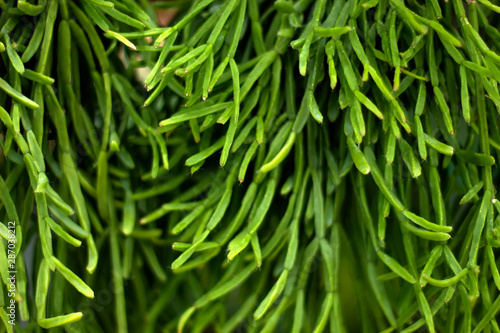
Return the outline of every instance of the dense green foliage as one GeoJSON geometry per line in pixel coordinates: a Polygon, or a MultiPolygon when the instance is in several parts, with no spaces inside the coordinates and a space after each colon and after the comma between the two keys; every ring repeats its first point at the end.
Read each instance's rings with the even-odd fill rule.
{"type": "Polygon", "coordinates": [[[491,2],[388,0],[212,0],[148,2],[144,0],[0,0],[0,277],[0,332],[13,332],[8,305],[15,299],[16,332],[56,331],[81,332],[336,332],[415,331],[424,328],[431,332],[500,332],[495,316],[500,308],[500,280],[497,249],[500,245],[500,203],[495,197],[499,177],[500,139],[500,7],[491,2]],[[168,27],[158,27],[157,11],[167,9],[174,17],[168,27]],[[15,296],[11,296],[10,270],[16,272],[15,296]]]}

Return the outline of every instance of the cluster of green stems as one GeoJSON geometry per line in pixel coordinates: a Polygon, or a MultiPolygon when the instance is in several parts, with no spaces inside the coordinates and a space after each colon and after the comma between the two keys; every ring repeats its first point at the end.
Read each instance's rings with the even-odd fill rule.
{"type": "Polygon", "coordinates": [[[209,0],[153,2],[142,0],[0,0],[0,278],[0,304],[1,332],[53,330],[75,332],[179,331],[194,332],[285,332],[416,331],[425,326],[431,332],[500,332],[495,316],[500,309],[500,277],[495,249],[500,246],[500,203],[495,196],[500,172],[496,162],[500,157],[500,7],[491,2],[384,0],[209,0]],[[7,240],[9,221],[15,222],[15,245],[17,326],[10,325],[7,314],[9,277],[7,240]],[[155,19],[159,10],[176,13],[168,27],[159,27],[155,19]]]}

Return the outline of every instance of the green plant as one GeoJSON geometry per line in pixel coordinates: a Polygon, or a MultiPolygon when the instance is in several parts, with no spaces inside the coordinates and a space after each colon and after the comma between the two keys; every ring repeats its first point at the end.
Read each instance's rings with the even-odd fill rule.
{"type": "Polygon", "coordinates": [[[415,331],[425,326],[431,332],[500,331],[495,317],[500,307],[500,275],[497,268],[496,249],[499,245],[500,206],[494,186],[498,180],[500,94],[500,58],[499,7],[491,2],[372,0],[307,0],[289,1],[231,0],[163,1],[43,0],[39,2],[0,0],[0,150],[0,236],[8,242],[0,241],[0,315],[4,331],[12,332],[9,304],[15,303],[16,331],[64,330],[72,332],[154,331],[280,332],[415,331]],[[158,9],[173,9],[177,15],[168,27],[158,27],[155,18],[158,9]]]}

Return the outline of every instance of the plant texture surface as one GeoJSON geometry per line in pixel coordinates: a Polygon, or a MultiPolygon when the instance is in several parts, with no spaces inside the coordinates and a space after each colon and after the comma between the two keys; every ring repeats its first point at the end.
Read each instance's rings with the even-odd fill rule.
{"type": "Polygon", "coordinates": [[[500,307],[498,259],[500,243],[500,203],[496,198],[500,152],[500,6],[496,1],[333,0],[212,0],[148,2],[144,0],[0,0],[0,319],[0,332],[173,332],[355,332],[500,332],[496,317],[500,307]],[[158,12],[173,18],[166,26],[158,24],[158,12]]]}

